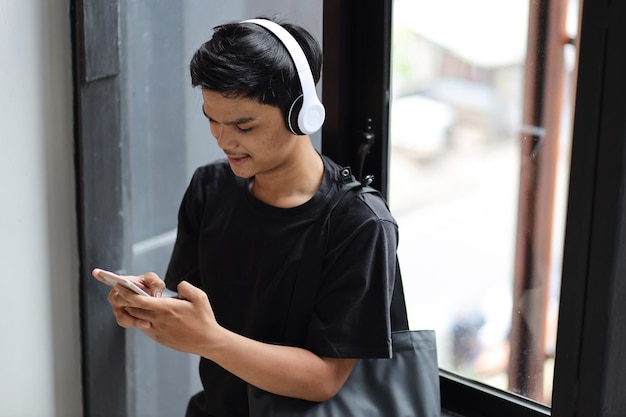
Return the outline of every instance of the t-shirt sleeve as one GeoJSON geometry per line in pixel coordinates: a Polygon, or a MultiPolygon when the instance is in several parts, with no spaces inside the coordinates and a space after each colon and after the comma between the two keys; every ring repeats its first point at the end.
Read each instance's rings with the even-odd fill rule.
{"type": "MultiPolygon", "coordinates": [[[[396,275],[396,253],[398,237],[397,225],[388,213],[382,217],[373,212],[369,217],[355,225],[350,219],[355,219],[354,210],[348,210],[333,219],[334,225],[340,225],[335,233],[331,232],[314,313],[308,330],[307,347],[320,356],[350,358],[391,357],[391,330],[390,307],[396,275]]],[[[362,207],[355,210],[362,213],[362,207]]]]}

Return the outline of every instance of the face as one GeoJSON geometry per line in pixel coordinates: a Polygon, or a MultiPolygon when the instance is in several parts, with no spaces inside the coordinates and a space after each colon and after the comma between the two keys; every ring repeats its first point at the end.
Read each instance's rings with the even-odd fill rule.
{"type": "Polygon", "coordinates": [[[276,107],[259,103],[258,101],[246,98],[228,98],[219,93],[208,90],[203,90],[203,111],[209,122],[212,135],[216,138],[218,145],[224,152],[234,173],[239,177],[248,178],[278,170],[284,165],[289,163],[290,155],[294,148],[294,144],[298,137],[292,134],[286,127],[280,110],[276,107]]]}

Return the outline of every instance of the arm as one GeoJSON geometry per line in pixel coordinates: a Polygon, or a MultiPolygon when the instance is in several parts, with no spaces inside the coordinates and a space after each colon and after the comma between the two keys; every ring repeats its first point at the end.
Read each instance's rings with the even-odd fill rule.
{"type": "Polygon", "coordinates": [[[356,359],[341,359],[320,357],[307,350],[293,347],[267,344],[255,341],[225,330],[218,343],[214,348],[206,350],[207,355],[203,355],[219,364],[232,373],[252,384],[267,391],[287,396],[314,401],[324,401],[333,397],[343,385],[356,362],[356,359]]]}
{"type": "MultiPolygon", "coordinates": [[[[186,300],[142,297],[120,286],[114,287],[109,297],[119,324],[123,327],[137,327],[155,341],[171,348],[205,357],[247,382],[264,390],[286,396],[315,401],[323,401],[331,398],[336,394],[350,374],[357,359],[322,358],[305,349],[263,343],[244,337],[224,328],[217,323],[207,296],[203,291],[183,281],[178,287],[179,295],[186,300]]],[[[141,281],[145,283],[148,279],[142,276],[141,281]]]]}

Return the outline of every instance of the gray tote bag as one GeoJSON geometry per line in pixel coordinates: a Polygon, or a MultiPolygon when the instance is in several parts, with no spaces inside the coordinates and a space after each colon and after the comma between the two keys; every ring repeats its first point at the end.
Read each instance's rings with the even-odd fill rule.
{"type": "Polygon", "coordinates": [[[441,411],[435,333],[431,329],[417,331],[402,331],[392,333],[393,355],[392,359],[359,359],[350,376],[338,394],[329,401],[317,403],[271,394],[249,385],[248,390],[250,417],[441,417],[441,411]]]}

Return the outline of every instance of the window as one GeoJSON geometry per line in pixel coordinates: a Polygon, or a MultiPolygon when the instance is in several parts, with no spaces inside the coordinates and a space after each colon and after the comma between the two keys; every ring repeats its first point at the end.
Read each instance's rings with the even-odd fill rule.
{"type": "Polygon", "coordinates": [[[437,330],[440,368],[500,389],[510,391],[547,405],[551,402],[569,166],[572,116],[572,93],[575,50],[567,40],[575,38],[578,25],[577,2],[562,0],[562,8],[550,9],[559,16],[549,22],[557,28],[546,28],[540,3],[519,0],[506,2],[494,0],[447,0],[438,2],[395,0],[393,6],[390,127],[389,204],[401,227],[400,255],[411,326],[437,330]],[[568,33],[568,38],[556,38],[550,33],[568,33]]]}
{"type": "MultiPolygon", "coordinates": [[[[497,384],[505,379],[476,381],[476,375],[442,371],[442,406],[460,416],[588,416],[626,415],[626,398],[622,393],[626,378],[623,354],[626,350],[626,336],[622,330],[626,317],[625,282],[626,209],[622,194],[626,184],[626,165],[623,118],[626,111],[626,62],[623,58],[623,45],[626,41],[626,2],[587,1],[580,7],[581,29],[574,61],[568,55],[572,49],[568,37],[577,33],[575,25],[560,42],[552,43],[546,28],[558,16],[576,22],[577,3],[528,1],[528,27],[528,34],[540,34],[533,44],[556,45],[556,55],[545,54],[545,59],[563,58],[562,70],[549,73],[562,82],[561,135],[571,137],[571,163],[553,177],[557,186],[569,180],[569,188],[552,201],[562,211],[567,197],[566,228],[559,231],[557,214],[550,229],[556,258],[564,251],[552,395],[541,398],[542,405],[506,391],[509,383],[497,384]],[[575,113],[567,114],[567,104],[575,98],[575,113]],[[573,131],[568,127],[573,115],[573,131]]],[[[213,5],[210,14],[189,12],[203,2],[120,2],[116,0],[73,0],[77,148],[81,250],[81,276],[87,276],[94,265],[116,265],[122,268],[138,268],[151,250],[162,250],[155,244],[166,242],[173,224],[140,218],[135,231],[119,213],[130,207],[126,187],[141,188],[140,177],[156,167],[144,163],[137,166],[134,180],[127,177],[126,147],[135,139],[134,158],[140,159],[143,130],[126,126],[131,120],[119,113],[133,108],[124,86],[132,76],[142,79],[140,74],[124,74],[126,45],[118,42],[118,36],[140,36],[146,44],[132,54],[149,53],[161,28],[130,34],[118,12],[130,8],[144,19],[167,20],[172,35],[164,40],[177,52],[192,45],[196,31],[211,30],[207,15],[218,21],[234,17],[268,12],[266,3],[229,3],[213,5]]],[[[323,2],[324,48],[325,57],[323,98],[328,111],[323,140],[323,151],[343,164],[353,164],[361,133],[371,118],[376,140],[365,163],[365,172],[375,174],[375,185],[394,199],[395,190],[387,181],[397,167],[388,153],[391,22],[391,1],[365,0],[358,2],[331,0],[323,2]]],[[[168,363],[162,351],[142,349],[143,359],[134,354],[141,348],[112,322],[101,286],[81,281],[85,416],[101,415],[104,409],[110,415],[171,415],[169,405],[184,401],[196,382],[195,362],[183,357],[168,363]],[[153,385],[157,374],[179,375],[173,386],[153,385]],[[152,392],[141,392],[136,383],[139,377],[152,392]]],[[[203,146],[203,138],[192,138],[193,123],[187,124],[185,156],[177,155],[176,181],[183,183],[197,156],[193,142],[203,146]]],[[[295,20],[310,18],[319,25],[319,3],[287,10],[284,1],[273,5],[295,20]]],[[[451,59],[446,66],[481,80],[488,79],[486,71],[451,59]]],[[[508,233],[518,228],[516,203],[509,201],[508,233]]],[[[507,195],[519,203],[520,176],[513,184],[507,195]]],[[[560,95],[544,94],[543,114],[556,107],[549,102],[560,95]]],[[[512,237],[508,237],[509,279],[513,279],[512,237]]],[[[147,74],[148,90],[160,82],[161,75],[147,74]]],[[[150,211],[151,205],[136,205],[133,216],[150,211]]],[[[497,20],[496,4],[483,11],[485,15],[497,20]]],[[[179,87],[180,94],[193,94],[182,78],[179,87]]],[[[143,112],[137,121],[151,126],[148,113],[143,112]]],[[[535,92],[548,90],[548,81],[536,85],[535,92]]],[[[454,8],[439,24],[462,11],[454,8]]],[[[139,101],[146,99],[146,88],[137,91],[139,101]]],[[[432,114],[450,114],[445,105],[432,114]]],[[[534,122],[528,126],[548,129],[548,125],[534,122]]],[[[401,226],[404,246],[408,227],[401,226]]],[[[178,98],[182,103],[193,102],[193,97],[178,98]]],[[[518,80],[517,88],[532,84],[518,80]]],[[[515,165],[522,175],[522,159],[515,165]]],[[[530,135],[543,130],[524,129],[530,135]]],[[[177,63],[184,74],[184,59],[177,63]]],[[[526,103],[526,93],[516,101],[526,103]]],[[[531,75],[524,63],[524,76],[531,75]]],[[[197,103],[188,107],[197,113],[197,103]]],[[[404,275],[411,274],[406,265],[404,275]]]]}
{"type": "MultiPolygon", "coordinates": [[[[551,399],[544,396],[544,404],[445,370],[441,371],[442,407],[460,416],[509,417],[594,415],[599,416],[621,415],[626,412],[626,398],[622,394],[626,373],[622,363],[625,343],[621,324],[626,320],[626,305],[622,298],[626,292],[623,224],[626,211],[622,190],[626,181],[623,116],[626,111],[626,61],[622,58],[625,39],[626,2],[590,2],[528,1],[528,34],[536,34],[525,56],[545,60],[545,65],[525,66],[524,75],[544,82],[534,84],[523,81],[524,89],[533,86],[532,94],[524,92],[524,97],[543,98],[535,101],[535,114],[524,109],[522,114],[545,119],[543,124],[534,121],[528,125],[547,128],[558,119],[546,117],[563,103],[559,113],[561,134],[571,138],[571,158],[564,174],[554,175],[555,184],[569,183],[556,205],[566,206],[564,231],[555,227],[534,229],[553,234],[553,249],[563,257],[558,314],[557,338],[551,399]],[[562,94],[550,94],[547,83],[562,82],[562,94]],[[545,53],[534,54],[530,51],[543,44],[545,53]],[[565,106],[573,101],[575,105],[569,115],[565,106]],[[568,28],[561,31],[549,29],[568,28]]],[[[324,101],[334,107],[324,131],[324,150],[340,162],[355,164],[365,120],[369,119],[376,138],[365,164],[365,173],[375,175],[375,185],[393,200],[393,183],[387,181],[393,174],[392,157],[388,152],[389,103],[393,95],[385,68],[392,54],[390,34],[393,26],[391,1],[372,1],[363,2],[327,1],[324,5],[325,34],[330,35],[325,48],[324,101]]],[[[435,22],[442,25],[462,14],[462,8],[449,8],[445,17],[435,22]]],[[[491,20],[498,19],[497,5],[482,9],[491,20]]],[[[402,229],[400,245],[404,245],[406,232],[402,229]]],[[[543,133],[541,129],[529,129],[527,133],[543,133]]],[[[438,5],[431,3],[429,10],[436,10],[438,5]]],[[[488,3],[469,2],[477,7],[488,3]]],[[[513,228],[518,228],[517,220],[512,220],[513,228]]],[[[513,195],[520,190],[517,182],[513,195]]]]}

